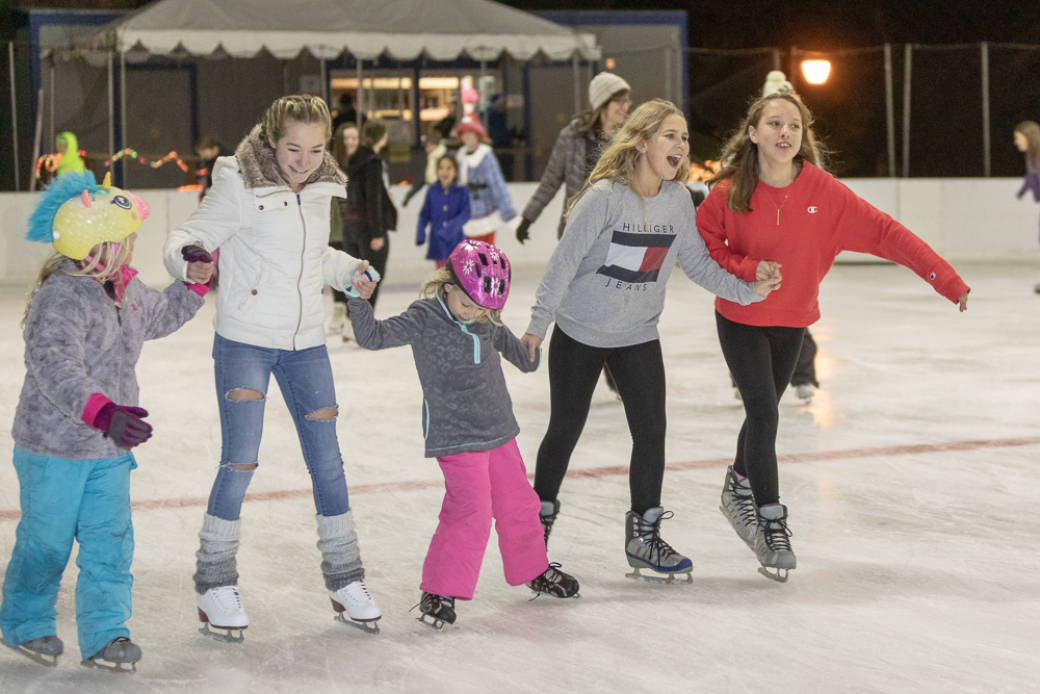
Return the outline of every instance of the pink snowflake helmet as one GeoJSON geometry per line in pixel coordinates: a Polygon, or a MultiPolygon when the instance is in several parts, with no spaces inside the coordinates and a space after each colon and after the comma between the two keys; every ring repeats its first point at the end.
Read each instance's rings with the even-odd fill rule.
{"type": "Polygon", "coordinates": [[[494,310],[502,309],[507,301],[511,279],[511,266],[507,257],[501,250],[483,241],[467,240],[462,242],[453,250],[448,259],[447,265],[455,281],[472,301],[481,307],[494,310]]]}

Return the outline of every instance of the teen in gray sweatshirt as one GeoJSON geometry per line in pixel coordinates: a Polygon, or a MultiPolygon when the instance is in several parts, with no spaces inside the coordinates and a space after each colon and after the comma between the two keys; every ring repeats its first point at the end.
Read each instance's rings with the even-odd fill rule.
{"type": "Polygon", "coordinates": [[[549,354],[551,409],[549,428],[539,450],[534,487],[542,502],[541,516],[547,539],[559,509],[558,494],[572,454],[586,420],[597,378],[605,363],[614,377],[625,409],[633,442],[630,470],[631,509],[626,518],[626,555],[635,579],[643,567],[668,575],[669,580],[692,569],[691,561],[672,549],[659,535],[660,520],[672,516],[661,507],[666,422],[664,366],[657,327],[671,270],[677,262],[688,277],[711,292],[742,305],[762,300],[779,283],[779,273],[770,261],[761,262],[759,283],[744,282],[725,271],[710,257],[695,227],[695,210],[684,183],[689,174],[687,130],[682,113],[667,101],[655,100],[640,106],[628,119],[601,158],[572,209],[565,233],[550,260],[539,289],[527,333],[522,339],[532,349],[542,343],[551,322],[556,322],[549,354]]]}

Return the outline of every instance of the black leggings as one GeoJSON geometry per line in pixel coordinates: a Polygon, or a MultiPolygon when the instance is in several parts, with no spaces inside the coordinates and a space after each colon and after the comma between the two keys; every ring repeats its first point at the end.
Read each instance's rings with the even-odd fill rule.
{"type": "Polygon", "coordinates": [[[779,416],[778,407],[781,396],[791,380],[802,346],[805,329],[777,326],[753,326],[730,321],[716,311],[717,328],[723,354],[743,399],[746,417],[738,438],[734,469],[749,479],[756,504],[760,506],[779,502],[776,442],[779,416]]]}
{"type": "Polygon", "coordinates": [[[618,348],[595,348],[576,341],[555,326],[548,352],[551,410],[548,430],[538,451],[534,488],[541,500],[556,500],[568,467],[570,458],[585,425],[594,391],[604,364],[609,367],[624,406],[633,443],[630,465],[631,509],[641,515],[648,509],[660,505],[663,476],[666,424],[665,401],[665,377],[662,354],[659,340],[618,348]]]}

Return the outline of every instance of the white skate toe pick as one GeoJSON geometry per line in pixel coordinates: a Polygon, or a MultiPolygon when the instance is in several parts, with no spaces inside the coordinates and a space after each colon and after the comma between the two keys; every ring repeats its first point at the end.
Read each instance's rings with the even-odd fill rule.
{"type": "Polygon", "coordinates": [[[329,591],[333,608],[337,614],[336,620],[348,625],[353,626],[373,634],[379,633],[379,628],[377,622],[381,617],[381,611],[368,590],[363,579],[349,584],[335,591],[329,591]],[[344,611],[349,616],[349,620],[343,616],[344,611]]]}
{"type": "Polygon", "coordinates": [[[205,594],[197,595],[198,616],[204,625],[198,632],[214,639],[230,643],[241,643],[245,640],[243,632],[248,626],[248,618],[241,601],[240,593],[237,586],[222,586],[208,590],[205,594]],[[211,626],[215,629],[225,630],[225,633],[210,631],[211,626]]]}

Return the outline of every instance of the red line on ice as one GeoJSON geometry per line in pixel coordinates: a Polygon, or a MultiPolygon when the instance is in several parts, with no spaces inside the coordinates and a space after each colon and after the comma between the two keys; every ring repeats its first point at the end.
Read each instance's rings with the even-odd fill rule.
{"type": "MultiPolygon", "coordinates": [[[[1040,445],[1040,437],[1019,437],[1019,438],[975,440],[929,444],[923,444],[784,454],[777,456],[781,463],[798,463],[934,453],[1040,445]]],[[[351,495],[418,491],[443,487],[443,481],[436,479],[350,485],[349,490],[351,495]]],[[[137,501],[132,503],[133,511],[139,511],[172,508],[205,507],[209,500],[205,497],[184,497],[180,498],[137,501]]],[[[246,494],[245,502],[286,500],[312,497],[312,489],[298,489],[246,494]]],[[[597,478],[628,475],[628,465],[620,465],[568,470],[568,476],[572,478],[597,478]]],[[[669,463],[665,468],[671,472],[722,467],[731,463],[732,457],[669,463]]],[[[0,522],[18,520],[21,516],[20,510],[0,511],[0,522]]]]}

